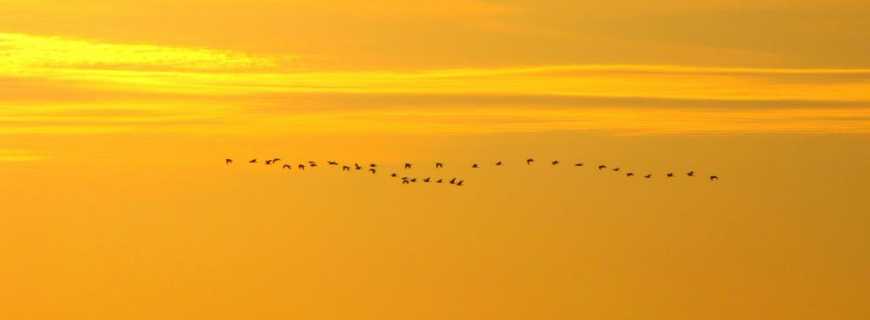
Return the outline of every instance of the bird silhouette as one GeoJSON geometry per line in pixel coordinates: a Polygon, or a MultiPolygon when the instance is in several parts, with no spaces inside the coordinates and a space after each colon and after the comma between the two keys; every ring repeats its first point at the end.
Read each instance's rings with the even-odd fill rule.
{"type": "Polygon", "coordinates": [[[408,177],[403,177],[401,178],[402,184],[409,184],[410,182],[408,177]]]}
{"type": "Polygon", "coordinates": [[[498,161],[494,164],[497,166],[502,166],[503,162],[502,164],[502,161],[498,161]]]}
{"type": "Polygon", "coordinates": [[[249,161],[249,163],[253,164],[257,163],[257,159],[253,159],[249,161]]]}
{"type": "Polygon", "coordinates": [[[479,165],[476,163],[475,162],[472,166],[472,168],[479,168],[479,165]]]}
{"type": "Polygon", "coordinates": [[[277,163],[277,162],[281,161],[281,158],[273,158],[272,161],[273,163],[277,163]]]}
{"type": "Polygon", "coordinates": [[[424,181],[422,182],[429,183],[431,179],[432,178],[428,177],[422,180],[424,181]]]}
{"type": "Polygon", "coordinates": [[[316,167],[319,165],[314,161],[309,161],[308,164],[309,162],[309,167],[316,167]]]}
{"type": "Polygon", "coordinates": [[[412,164],[410,163],[405,163],[404,165],[404,169],[410,169],[412,168],[412,164]]]}
{"type": "Polygon", "coordinates": [[[285,164],[281,167],[284,169],[286,169],[291,170],[292,168],[293,167],[289,164],[285,164]]]}
{"type": "Polygon", "coordinates": [[[687,176],[692,177],[696,174],[695,173],[694,171],[689,171],[687,174],[687,176]]]}
{"type": "Polygon", "coordinates": [[[602,170],[607,168],[607,166],[605,165],[600,165],[596,168],[598,168],[598,170],[602,170]]]}
{"type": "Polygon", "coordinates": [[[361,170],[362,168],[362,166],[357,163],[355,163],[354,166],[356,170],[361,170]]]}
{"type": "Polygon", "coordinates": [[[376,169],[374,168],[370,168],[369,171],[373,174],[377,173],[376,172],[376,169]]]}
{"type": "Polygon", "coordinates": [[[532,164],[535,160],[532,158],[530,158],[526,160],[527,164],[528,165],[532,164]]]}
{"type": "Polygon", "coordinates": [[[464,182],[464,180],[461,180],[457,182],[456,185],[458,186],[462,186],[464,182]]]}
{"type": "Polygon", "coordinates": [[[272,164],[272,160],[266,160],[265,163],[266,165],[270,165],[272,164]]]}
{"type": "Polygon", "coordinates": [[[392,173],[391,176],[392,177],[397,177],[397,174],[396,173],[392,173]]]}
{"type": "Polygon", "coordinates": [[[225,160],[225,164],[228,165],[232,164],[233,162],[233,160],[228,158],[226,159],[225,160]]]}
{"type": "Polygon", "coordinates": [[[414,183],[418,182],[417,181],[417,179],[415,178],[411,178],[411,180],[410,181],[414,183]]]}
{"type": "MultiPolygon", "coordinates": [[[[438,162],[435,163],[435,168],[443,168],[444,165],[442,164],[444,163],[438,162]]],[[[407,165],[406,163],[406,168],[408,168],[407,165]]]]}
{"type": "Polygon", "coordinates": [[[561,163],[557,160],[555,160],[550,163],[553,165],[557,165],[561,163]]]}
{"type": "Polygon", "coordinates": [[[673,172],[669,172],[665,175],[670,178],[674,177],[674,173],[673,172]]]}
{"type": "Polygon", "coordinates": [[[376,168],[377,166],[377,164],[373,163],[372,163],[368,166],[371,168],[376,168]]]}
{"type": "Polygon", "coordinates": [[[299,164],[298,167],[299,170],[303,170],[305,169],[305,165],[303,164],[299,164]]]}
{"type": "Polygon", "coordinates": [[[580,162],[582,163],[576,163],[575,165],[576,167],[580,167],[584,166],[584,163],[580,162]]]}
{"type": "Polygon", "coordinates": [[[328,161],[328,165],[335,166],[336,166],[339,164],[335,161],[328,161]]]}
{"type": "Polygon", "coordinates": [[[649,179],[652,177],[652,174],[648,174],[644,176],[644,178],[649,179]]]}
{"type": "Polygon", "coordinates": [[[719,177],[715,175],[713,175],[709,177],[710,181],[718,181],[719,179],[719,177]]]}
{"type": "Polygon", "coordinates": [[[631,172],[630,172],[625,175],[628,177],[633,177],[635,174],[631,172]]]}
{"type": "Polygon", "coordinates": [[[449,182],[451,184],[455,184],[456,182],[456,178],[452,178],[449,182]]]}
{"type": "Polygon", "coordinates": [[[613,168],[612,171],[617,172],[621,170],[619,167],[615,167],[617,168],[613,168]]]}
{"type": "Polygon", "coordinates": [[[342,171],[349,171],[352,169],[349,166],[345,165],[342,166],[342,171]]]}
{"type": "Polygon", "coordinates": [[[435,183],[439,183],[439,184],[443,183],[443,179],[439,179],[435,181],[437,182],[435,183]]]}

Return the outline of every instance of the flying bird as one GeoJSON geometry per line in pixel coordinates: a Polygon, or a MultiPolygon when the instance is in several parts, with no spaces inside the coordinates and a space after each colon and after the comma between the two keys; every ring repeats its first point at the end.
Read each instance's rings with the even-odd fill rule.
{"type": "Polygon", "coordinates": [[[362,168],[362,166],[357,163],[354,164],[356,170],[361,170],[362,168]]]}
{"type": "Polygon", "coordinates": [[[607,168],[607,166],[605,165],[600,165],[596,168],[598,168],[598,170],[602,170],[607,168]]]}
{"type": "Polygon", "coordinates": [[[429,183],[431,179],[432,178],[428,177],[422,180],[424,181],[422,182],[429,183]]]}
{"type": "Polygon", "coordinates": [[[494,164],[497,166],[502,166],[503,163],[501,162],[503,161],[499,161],[494,164]]]}
{"type": "Polygon", "coordinates": [[[349,166],[345,165],[343,166],[342,167],[342,171],[349,171],[352,169],[349,166]]]}
{"type": "Polygon", "coordinates": [[[553,165],[557,165],[561,163],[557,160],[555,160],[550,163],[553,165]]]}
{"type": "Polygon", "coordinates": [[[719,179],[719,177],[715,175],[713,175],[709,177],[710,181],[718,181],[719,179]]]}
{"type": "Polygon", "coordinates": [[[668,172],[666,176],[670,178],[674,177],[674,173],[672,172],[668,172]]]}
{"type": "Polygon", "coordinates": [[[527,164],[528,165],[532,164],[534,161],[534,159],[532,158],[530,158],[526,160],[527,164]]]}
{"type": "Polygon", "coordinates": [[[257,159],[253,159],[248,162],[252,164],[257,163],[257,159]]]}
{"type": "Polygon", "coordinates": [[[396,173],[392,173],[391,176],[392,177],[397,177],[397,174],[396,173]]]}
{"type": "Polygon", "coordinates": [[[652,174],[648,174],[644,176],[644,178],[649,179],[652,177],[652,174]]]}
{"type": "Polygon", "coordinates": [[[228,165],[232,164],[233,162],[233,160],[228,158],[226,159],[225,160],[225,164],[228,165]]]}
{"type": "Polygon", "coordinates": [[[266,160],[265,163],[266,165],[270,165],[272,164],[272,160],[266,160]]]}
{"type": "Polygon", "coordinates": [[[410,181],[414,183],[418,182],[417,181],[417,179],[416,178],[412,178],[410,181]]]}
{"type": "Polygon", "coordinates": [[[412,164],[410,163],[405,163],[404,166],[405,169],[410,169],[412,168],[412,164]]]}
{"type": "Polygon", "coordinates": [[[376,172],[376,169],[374,168],[370,168],[369,171],[373,174],[377,173],[376,172]]]}
{"type": "Polygon", "coordinates": [[[280,158],[275,158],[271,160],[273,161],[271,162],[276,163],[278,162],[282,159],[280,158]]]}
{"type": "MultiPolygon", "coordinates": [[[[444,163],[438,162],[435,163],[435,168],[443,168],[444,165],[442,164],[444,163]]],[[[406,163],[406,168],[408,168],[407,165],[406,163]]]]}
{"type": "Polygon", "coordinates": [[[476,163],[475,162],[472,166],[472,168],[479,168],[479,165],[476,163]]]}
{"type": "Polygon", "coordinates": [[[299,164],[298,167],[299,170],[303,170],[305,169],[305,165],[301,164],[299,164]]]}
{"type": "Polygon", "coordinates": [[[693,171],[689,171],[687,174],[687,176],[692,177],[694,176],[695,172],[693,171]]]}
{"type": "Polygon", "coordinates": [[[613,167],[612,171],[616,172],[620,171],[620,168],[618,167],[614,168],[613,167]]]}
{"type": "Polygon", "coordinates": [[[286,169],[291,170],[292,168],[293,167],[289,164],[285,164],[281,167],[284,169],[286,169]]]}
{"type": "Polygon", "coordinates": [[[633,177],[635,174],[631,172],[630,172],[625,175],[628,177],[633,177]]]}
{"type": "Polygon", "coordinates": [[[456,178],[452,178],[449,182],[451,184],[455,184],[456,182],[456,178]]]}
{"type": "Polygon", "coordinates": [[[464,180],[461,180],[457,182],[456,185],[458,186],[462,186],[464,182],[464,180]]]}
{"type": "Polygon", "coordinates": [[[575,165],[576,167],[580,167],[584,166],[584,163],[580,162],[582,163],[576,163],[575,165]]]}
{"type": "Polygon", "coordinates": [[[435,182],[438,183],[443,183],[443,179],[439,179],[435,182]]]}
{"type": "Polygon", "coordinates": [[[375,168],[378,166],[374,163],[372,163],[368,166],[371,168],[375,168]]]}
{"type": "Polygon", "coordinates": [[[328,161],[328,165],[336,166],[339,164],[335,161],[328,161]]]}

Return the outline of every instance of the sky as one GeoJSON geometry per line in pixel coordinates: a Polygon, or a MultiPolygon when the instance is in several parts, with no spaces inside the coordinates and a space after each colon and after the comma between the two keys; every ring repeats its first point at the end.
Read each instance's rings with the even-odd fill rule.
{"type": "Polygon", "coordinates": [[[448,0],[430,3],[399,1],[184,1],[72,0],[59,2],[0,0],[0,209],[0,251],[8,253],[0,267],[0,318],[9,319],[286,319],[527,318],[672,319],[864,319],[870,316],[870,267],[867,193],[870,176],[870,44],[864,39],[870,26],[870,8],[861,0],[657,1],[500,1],[448,0]],[[286,171],[246,160],[276,157],[294,165],[308,161],[379,164],[378,174],[344,173],[325,167],[286,171]],[[403,185],[385,175],[408,161],[416,165],[403,175],[465,178],[465,186],[403,185]],[[624,169],[620,173],[594,170],[599,163],[624,169]],[[435,160],[448,164],[443,171],[433,169],[435,160]],[[524,165],[529,156],[540,160],[535,166],[524,165]]]}

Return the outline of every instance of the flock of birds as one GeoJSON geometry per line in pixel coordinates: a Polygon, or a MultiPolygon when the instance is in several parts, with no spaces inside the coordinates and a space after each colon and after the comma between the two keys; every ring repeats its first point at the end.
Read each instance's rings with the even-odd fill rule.
{"type": "MultiPolygon", "coordinates": [[[[362,171],[364,169],[372,174],[377,174],[381,167],[375,163],[371,163],[365,166],[358,163],[348,164],[340,164],[336,161],[327,161],[327,166],[339,167],[343,171],[362,171]]],[[[450,179],[426,177],[419,180],[424,183],[432,183],[441,184],[446,182],[452,185],[463,187],[464,180],[455,177],[450,179]]],[[[267,166],[276,166],[281,165],[282,170],[294,170],[294,165],[289,163],[283,163],[281,158],[270,158],[262,161],[267,166]]],[[[415,177],[404,176],[400,177],[398,173],[392,172],[389,177],[396,178],[403,184],[408,184],[417,183],[418,179],[415,177]]],[[[319,164],[315,161],[309,161],[305,163],[300,163],[295,166],[296,170],[304,171],[307,168],[317,168],[319,164]]],[[[619,173],[623,170],[619,167],[609,167],[603,164],[599,164],[596,169],[600,171],[608,170],[619,173]]],[[[434,162],[434,169],[442,169],[446,165],[442,162],[434,162]]],[[[415,164],[409,163],[404,163],[403,169],[408,170],[413,168],[415,164]]],[[[696,177],[696,172],[692,170],[685,173],[686,177],[696,177]]],[[[529,158],[524,162],[529,166],[535,164],[535,159],[529,158]]],[[[666,172],[665,178],[673,178],[677,175],[673,172],[666,172]]],[[[707,177],[711,181],[719,181],[718,175],[711,175],[707,177]]],[[[636,176],[635,172],[626,171],[625,176],[629,178],[636,176]]],[[[234,159],[226,158],[224,163],[231,166],[234,162],[234,159]]],[[[256,158],[248,161],[249,164],[255,165],[261,162],[256,158]]],[[[647,173],[643,175],[643,179],[653,179],[653,174],[647,173]]],[[[478,163],[472,163],[471,169],[480,169],[481,165],[478,163]]],[[[552,160],[549,165],[557,166],[562,163],[557,160],[552,160]]],[[[493,166],[500,167],[505,163],[501,161],[496,161],[493,166]]],[[[582,161],[574,164],[575,167],[581,167],[586,166],[582,161]]]]}

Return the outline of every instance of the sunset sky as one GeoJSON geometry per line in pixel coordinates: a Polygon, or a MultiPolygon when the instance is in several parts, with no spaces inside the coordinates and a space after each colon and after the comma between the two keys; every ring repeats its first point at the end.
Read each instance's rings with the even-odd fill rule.
{"type": "Polygon", "coordinates": [[[100,0],[36,1],[0,0],[0,253],[0,319],[863,319],[870,318],[870,201],[870,40],[870,8],[865,0],[650,1],[501,1],[447,0],[428,3],[389,0],[291,1],[161,1],[100,0]],[[293,164],[314,160],[381,164],[383,170],[374,176],[322,168],[290,173],[246,161],[276,157],[293,164]],[[465,187],[403,186],[385,175],[407,160],[419,166],[405,175],[462,177],[465,187]],[[655,177],[648,181],[593,169],[599,163],[655,177]],[[442,172],[430,167],[436,160],[449,164],[442,172]],[[667,182],[661,177],[672,170],[680,176],[667,182]],[[528,156],[541,160],[537,166],[525,166],[528,156]],[[490,165],[500,159],[507,165],[497,170],[490,165]]]}

